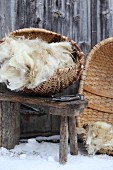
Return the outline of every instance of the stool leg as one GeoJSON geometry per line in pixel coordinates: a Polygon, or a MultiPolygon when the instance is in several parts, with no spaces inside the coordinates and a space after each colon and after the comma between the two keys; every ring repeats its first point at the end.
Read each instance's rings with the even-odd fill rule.
{"type": "Polygon", "coordinates": [[[68,147],[68,121],[66,116],[61,116],[60,132],[60,139],[59,154],[59,161],[61,164],[65,164],[67,161],[68,147]]]}
{"type": "Polygon", "coordinates": [[[69,131],[70,145],[70,151],[71,155],[77,155],[78,153],[78,149],[77,136],[76,123],[76,117],[69,117],[69,131]]]}
{"type": "Polygon", "coordinates": [[[20,105],[19,103],[15,103],[7,101],[1,101],[0,104],[0,147],[4,147],[8,149],[12,149],[13,147],[19,143],[20,135],[20,105]]]}

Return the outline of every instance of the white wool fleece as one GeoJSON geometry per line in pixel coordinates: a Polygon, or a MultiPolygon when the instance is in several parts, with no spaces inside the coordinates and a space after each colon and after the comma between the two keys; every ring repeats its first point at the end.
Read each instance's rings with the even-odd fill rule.
{"type": "Polygon", "coordinates": [[[6,37],[6,39],[0,46],[0,62],[1,66],[0,71],[0,82],[5,82],[8,88],[12,90],[21,90],[24,88],[32,89],[34,88],[43,82],[49,79],[54,73],[56,69],[60,68],[64,68],[70,66],[75,65],[75,64],[72,59],[72,54],[71,54],[73,51],[72,46],[70,42],[65,42],[53,43],[47,44],[49,43],[45,42],[38,38],[34,40],[25,39],[24,37],[18,38],[10,37],[6,37]]]}
{"type": "Polygon", "coordinates": [[[103,122],[96,122],[91,124],[87,127],[86,132],[86,147],[89,155],[90,154],[95,154],[98,150],[103,149],[109,150],[113,150],[113,126],[110,124],[103,122]]]}

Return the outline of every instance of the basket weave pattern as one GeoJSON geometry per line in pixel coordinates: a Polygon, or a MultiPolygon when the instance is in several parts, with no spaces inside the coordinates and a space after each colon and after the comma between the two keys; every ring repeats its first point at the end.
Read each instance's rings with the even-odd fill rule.
{"type": "MultiPolygon", "coordinates": [[[[88,101],[88,106],[80,116],[77,120],[77,123],[78,127],[82,127],[90,123],[92,123],[98,121],[102,121],[104,122],[113,124],[113,38],[109,38],[102,41],[93,48],[89,54],[86,62],[85,69],[82,74],[79,89],[79,93],[82,93],[88,101]]],[[[103,149],[102,149],[98,152],[102,153],[113,154],[113,152],[111,151],[107,151],[103,149]]]]}
{"type": "Polygon", "coordinates": [[[33,28],[31,29],[21,29],[11,33],[14,36],[23,36],[26,38],[32,39],[36,39],[37,37],[49,43],[54,42],[66,41],[70,41],[74,48],[74,55],[73,55],[76,61],[76,62],[75,66],[73,66],[61,69],[57,69],[52,77],[50,78],[46,81],[37,86],[36,88],[32,89],[24,89],[24,92],[29,93],[35,93],[39,95],[49,95],[54,94],[60,92],[66,88],[73,84],[73,82],[77,80],[80,76],[83,69],[84,61],[84,55],[83,53],[77,44],[72,40],[71,40],[64,36],[62,36],[59,34],[42,29],[37,28],[33,28]]]}

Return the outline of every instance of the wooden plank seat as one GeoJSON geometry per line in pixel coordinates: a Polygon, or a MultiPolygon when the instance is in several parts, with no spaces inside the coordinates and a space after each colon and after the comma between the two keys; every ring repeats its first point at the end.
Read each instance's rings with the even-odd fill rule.
{"type": "Polygon", "coordinates": [[[20,104],[34,104],[41,107],[45,106],[49,107],[49,114],[55,115],[59,115],[61,117],[60,130],[60,136],[59,157],[59,162],[63,164],[67,162],[68,146],[68,137],[69,135],[70,141],[70,152],[73,156],[74,155],[78,154],[77,138],[76,125],[76,118],[84,109],[87,105],[87,101],[83,100],[79,100],[67,102],[56,102],[51,100],[51,98],[32,96],[33,95],[22,94],[10,92],[2,92],[4,91],[0,92],[0,141],[0,145],[1,147],[5,147],[9,149],[13,148],[15,145],[19,143],[20,133],[20,104]],[[69,134],[68,135],[68,130],[69,130],[69,134]]]}

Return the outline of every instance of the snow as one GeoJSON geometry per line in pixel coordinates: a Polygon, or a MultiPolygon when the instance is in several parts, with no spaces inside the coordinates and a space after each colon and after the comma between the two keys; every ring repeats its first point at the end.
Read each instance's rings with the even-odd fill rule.
{"type": "Polygon", "coordinates": [[[113,170],[113,157],[105,155],[102,155],[88,156],[82,144],[79,144],[79,154],[75,156],[70,155],[69,150],[68,153],[68,162],[64,165],[59,164],[58,160],[59,152],[59,143],[51,143],[49,140],[54,140],[52,141],[56,142],[56,140],[59,140],[59,136],[48,137],[39,137],[26,140],[21,140],[19,145],[16,145],[14,149],[8,150],[2,147],[0,149],[0,170],[54,170],[103,170],[113,170]],[[46,140],[46,142],[44,141],[41,142],[41,140],[46,140]]]}

